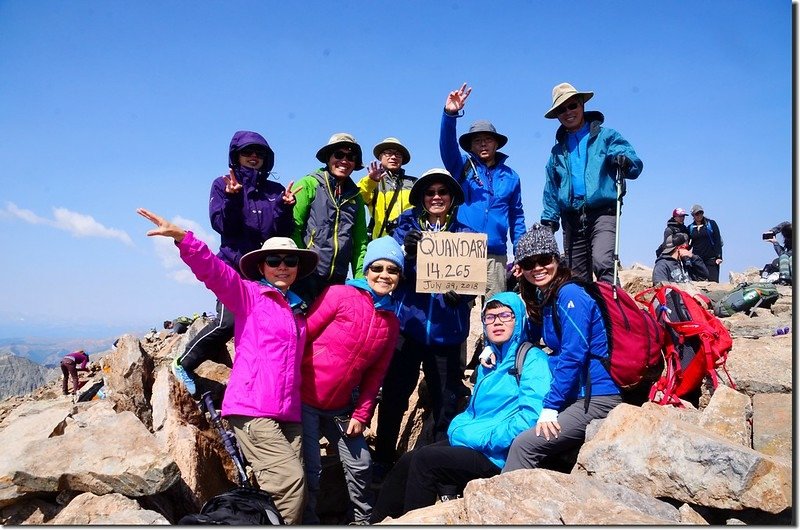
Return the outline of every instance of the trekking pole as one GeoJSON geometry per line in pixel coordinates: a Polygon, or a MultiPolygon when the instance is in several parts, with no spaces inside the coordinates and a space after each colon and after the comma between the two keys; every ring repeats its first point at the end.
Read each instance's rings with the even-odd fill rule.
{"type": "Polygon", "coordinates": [[[616,226],[615,233],[615,242],[613,258],[613,279],[612,284],[615,288],[613,291],[614,300],[617,298],[616,287],[618,284],[618,277],[620,265],[619,255],[620,237],[620,225],[622,201],[624,193],[624,182],[619,164],[617,164],[615,182],[616,180],[616,189],[617,195],[615,221],[616,226]]]}
{"type": "Polygon", "coordinates": [[[234,434],[226,429],[222,423],[220,414],[214,407],[210,391],[206,391],[201,398],[201,409],[205,410],[209,414],[212,425],[216,428],[223,442],[225,448],[231,457],[237,469],[240,486],[244,486],[249,484],[249,479],[245,470],[241,455],[234,434]]]}

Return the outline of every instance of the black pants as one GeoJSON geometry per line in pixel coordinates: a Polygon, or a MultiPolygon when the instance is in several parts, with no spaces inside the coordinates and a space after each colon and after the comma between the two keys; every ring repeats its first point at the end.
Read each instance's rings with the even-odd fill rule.
{"type": "Polygon", "coordinates": [[[709,259],[703,259],[704,263],[708,271],[708,281],[719,283],[720,266],[716,262],[716,258],[709,259]]]}
{"type": "Polygon", "coordinates": [[[220,350],[225,348],[226,343],[234,336],[234,314],[217,300],[216,308],[217,314],[214,320],[202,329],[187,345],[183,353],[179,358],[178,362],[187,372],[192,372],[206,360],[218,357],[220,350]]]}
{"type": "Polygon", "coordinates": [[[381,400],[379,408],[374,460],[378,462],[392,464],[396,459],[396,445],[403,416],[408,407],[409,399],[417,383],[421,363],[431,403],[431,408],[434,420],[434,440],[445,439],[448,425],[457,412],[458,398],[466,394],[466,389],[462,383],[461,354],[461,345],[426,345],[403,336],[404,341],[400,350],[395,352],[384,380],[381,400]]]}
{"type": "Polygon", "coordinates": [[[68,394],[68,378],[71,379],[73,388],[72,393],[77,393],[79,382],[76,364],[67,360],[62,360],[60,365],[63,376],[62,385],[62,390],[63,394],[68,394]]]}
{"type": "Polygon", "coordinates": [[[616,215],[615,207],[594,210],[588,210],[584,212],[562,212],[563,246],[568,265],[575,275],[588,281],[592,281],[592,272],[598,280],[610,283],[613,281],[614,251],[616,232],[616,215]]]}
{"type": "Polygon", "coordinates": [[[475,450],[463,447],[452,447],[446,439],[433,444],[416,449],[403,455],[386,478],[381,489],[370,520],[373,525],[389,516],[395,518],[411,510],[435,504],[439,494],[446,493],[461,493],[468,482],[478,478],[487,478],[500,474],[500,469],[481,453],[475,450]]]}

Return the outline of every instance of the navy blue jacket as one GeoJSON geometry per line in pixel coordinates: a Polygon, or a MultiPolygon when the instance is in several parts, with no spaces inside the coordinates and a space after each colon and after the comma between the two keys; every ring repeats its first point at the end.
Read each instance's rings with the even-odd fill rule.
{"type": "MultiPolygon", "coordinates": [[[[407,258],[404,265],[405,277],[394,293],[394,298],[397,305],[396,313],[400,321],[401,334],[427,345],[450,345],[463,343],[469,333],[470,308],[469,303],[475,296],[462,295],[457,307],[450,307],[445,302],[442,294],[416,293],[416,257],[407,258]]],[[[422,230],[419,219],[423,213],[421,209],[415,208],[403,212],[398,220],[398,225],[392,236],[401,246],[407,233],[412,230],[422,230]]],[[[445,231],[452,232],[473,232],[469,228],[453,218],[445,231]]]]}

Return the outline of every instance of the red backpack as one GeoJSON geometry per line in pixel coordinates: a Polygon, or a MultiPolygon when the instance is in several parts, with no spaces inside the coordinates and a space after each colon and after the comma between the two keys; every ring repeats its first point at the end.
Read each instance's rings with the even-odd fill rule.
{"type": "Polygon", "coordinates": [[[663,286],[646,290],[636,294],[635,299],[649,308],[650,314],[665,328],[664,354],[666,362],[666,372],[650,390],[650,400],[663,405],[668,404],[682,406],[679,398],[699,389],[705,374],[710,375],[714,388],[719,385],[715,367],[722,367],[734,389],[735,386],[727,371],[725,364],[732,345],[732,340],[729,332],[718,318],[704,308],[700,304],[691,294],[671,286],[663,286]],[[662,396],[656,400],[656,396],[660,391],[662,396]]]}
{"type": "MultiPolygon", "coordinates": [[[[608,358],[602,360],[615,383],[623,390],[631,390],[638,387],[643,383],[650,383],[657,381],[663,370],[662,345],[664,341],[664,330],[650,313],[639,307],[632,297],[621,287],[604,282],[588,282],[573,278],[570,282],[580,285],[598,305],[604,321],[608,344],[608,358]]],[[[554,310],[554,325],[559,336],[561,331],[556,312],[554,310]]]]}

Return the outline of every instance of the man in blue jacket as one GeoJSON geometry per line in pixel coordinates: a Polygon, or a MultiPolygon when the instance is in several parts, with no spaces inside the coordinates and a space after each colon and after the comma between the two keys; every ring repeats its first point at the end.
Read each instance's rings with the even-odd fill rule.
{"type": "Polygon", "coordinates": [[[458,208],[457,219],[475,232],[488,234],[487,297],[505,291],[508,235],[509,230],[513,246],[526,230],[521,198],[520,177],[505,163],[508,156],[498,151],[507,143],[508,138],[496,132],[495,127],[488,121],[480,120],[473,123],[468,133],[461,135],[456,141],[456,119],[463,115],[462,109],[472,89],[465,84],[460,89],[449,93],[443,113],[440,132],[440,154],[446,169],[461,185],[465,199],[463,204],[458,208]],[[468,154],[461,154],[458,145],[468,154]]]}
{"type": "Polygon", "coordinates": [[[584,104],[593,96],[593,92],[579,92],[570,83],[561,83],[552,89],[552,107],[543,115],[549,119],[558,119],[561,124],[556,133],[556,142],[546,167],[546,179],[543,194],[543,211],[540,224],[550,227],[554,232],[563,226],[563,243],[568,265],[576,275],[591,282],[593,271],[598,280],[613,282],[614,249],[616,230],[616,172],[618,167],[623,178],[634,179],[641,173],[643,165],[633,148],[617,131],[602,126],[605,117],[598,111],[584,111],[584,104]]]}

